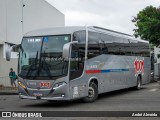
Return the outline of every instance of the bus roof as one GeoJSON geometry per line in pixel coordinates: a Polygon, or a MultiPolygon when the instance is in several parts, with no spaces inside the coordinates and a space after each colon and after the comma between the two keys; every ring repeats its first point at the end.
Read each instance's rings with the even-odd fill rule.
{"type": "Polygon", "coordinates": [[[54,35],[67,34],[71,34],[75,32],[76,31],[86,30],[85,29],[85,27],[82,27],[76,26],[74,27],[61,27],[47,28],[42,29],[34,30],[25,34],[24,37],[39,36],[54,35]]]}
{"type": "Polygon", "coordinates": [[[96,26],[92,26],[91,28],[96,31],[101,32],[105,34],[109,34],[110,35],[119,37],[124,38],[125,38],[137,41],[141,42],[150,43],[148,41],[137,38],[136,38],[132,35],[131,35],[124,33],[112,30],[104,28],[103,28],[96,26]]]}
{"type": "MultiPolygon", "coordinates": [[[[31,31],[25,34],[24,37],[40,36],[55,35],[68,34],[72,34],[77,31],[87,30],[86,29],[86,27],[78,26],[70,27],[72,26],[68,26],[66,27],[62,27],[46,28],[40,29],[31,31]]],[[[113,30],[108,29],[95,26],[89,26],[88,29],[89,27],[89,31],[91,31],[101,33],[108,34],[113,36],[122,37],[120,38],[125,38],[133,40],[142,42],[149,43],[148,41],[135,38],[134,36],[124,33],[115,31],[113,30]]]]}

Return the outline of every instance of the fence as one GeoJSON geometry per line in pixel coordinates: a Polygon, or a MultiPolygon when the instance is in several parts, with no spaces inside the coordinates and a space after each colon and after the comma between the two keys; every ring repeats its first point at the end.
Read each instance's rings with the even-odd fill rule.
{"type": "MultiPolygon", "coordinates": [[[[3,76],[5,77],[0,77],[0,89],[1,89],[4,88],[2,89],[6,88],[10,88],[11,86],[10,80],[9,76],[3,76]]],[[[17,80],[16,83],[17,85],[17,80]]]]}

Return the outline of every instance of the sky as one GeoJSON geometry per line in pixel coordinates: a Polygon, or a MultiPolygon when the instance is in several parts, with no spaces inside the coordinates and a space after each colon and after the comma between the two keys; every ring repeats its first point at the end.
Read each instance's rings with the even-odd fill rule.
{"type": "Polygon", "coordinates": [[[137,15],[137,13],[146,7],[151,5],[155,7],[159,7],[160,5],[160,0],[46,0],[65,15],[65,25],[68,26],[98,26],[109,29],[129,34],[133,35],[133,29],[135,29],[135,25],[131,21],[133,17],[137,15]]]}

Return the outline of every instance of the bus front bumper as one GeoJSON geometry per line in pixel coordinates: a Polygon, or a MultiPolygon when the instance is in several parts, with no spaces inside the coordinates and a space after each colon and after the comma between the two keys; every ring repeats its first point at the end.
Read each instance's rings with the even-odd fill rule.
{"type": "Polygon", "coordinates": [[[40,100],[56,100],[54,101],[61,100],[68,100],[69,98],[69,96],[67,90],[67,84],[63,84],[59,86],[54,88],[48,89],[41,89],[27,88],[23,88],[19,86],[19,90],[18,88],[19,94],[19,98],[24,99],[40,100]]]}
{"type": "Polygon", "coordinates": [[[30,96],[20,95],[18,96],[22,99],[26,99],[37,100],[47,100],[60,101],[65,101],[70,100],[64,97],[48,97],[34,96],[30,96]]]}

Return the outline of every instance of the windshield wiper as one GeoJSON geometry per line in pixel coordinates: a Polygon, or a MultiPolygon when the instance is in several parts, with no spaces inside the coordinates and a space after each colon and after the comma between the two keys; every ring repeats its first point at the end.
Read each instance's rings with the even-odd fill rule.
{"type": "MultiPolygon", "coordinates": [[[[49,69],[50,65],[48,64],[47,63],[45,59],[45,57],[43,57],[43,56],[44,55],[40,56],[39,66],[36,74],[33,78],[35,78],[37,74],[38,76],[42,70],[43,69],[47,74],[50,79],[52,78],[51,72],[50,71],[50,67],[49,69]],[[42,56],[43,58],[43,59],[42,61],[42,56]]],[[[45,55],[45,50],[44,53],[45,55]]]]}
{"type": "MultiPolygon", "coordinates": [[[[59,62],[53,65],[51,65],[46,62],[46,58],[45,54],[46,54],[44,50],[43,54],[42,54],[40,59],[41,63],[39,67],[39,69],[37,73],[39,75],[42,69],[43,70],[47,73],[47,74],[50,79],[52,79],[53,76],[52,75],[50,69],[52,67],[54,67],[60,64],[63,64],[61,63],[65,61],[62,60],[59,62]]],[[[62,75],[63,77],[63,73],[65,64],[63,63],[64,64],[63,67],[62,71],[62,75]]],[[[63,55],[58,55],[60,56],[56,56],[59,58],[63,55]]],[[[35,75],[35,77],[36,77],[36,76],[35,75]]]]}
{"type": "Polygon", "coordinates": [[[37,50],[35,61],[33,62],[29,68],[28,72],[27,72],[26,76],[28,76],[31,71],[32,69],[33,71],[33,67],[34,65],[36,69],[37,67],[36,68],[38,61],[38,52],[37,50]]]}

